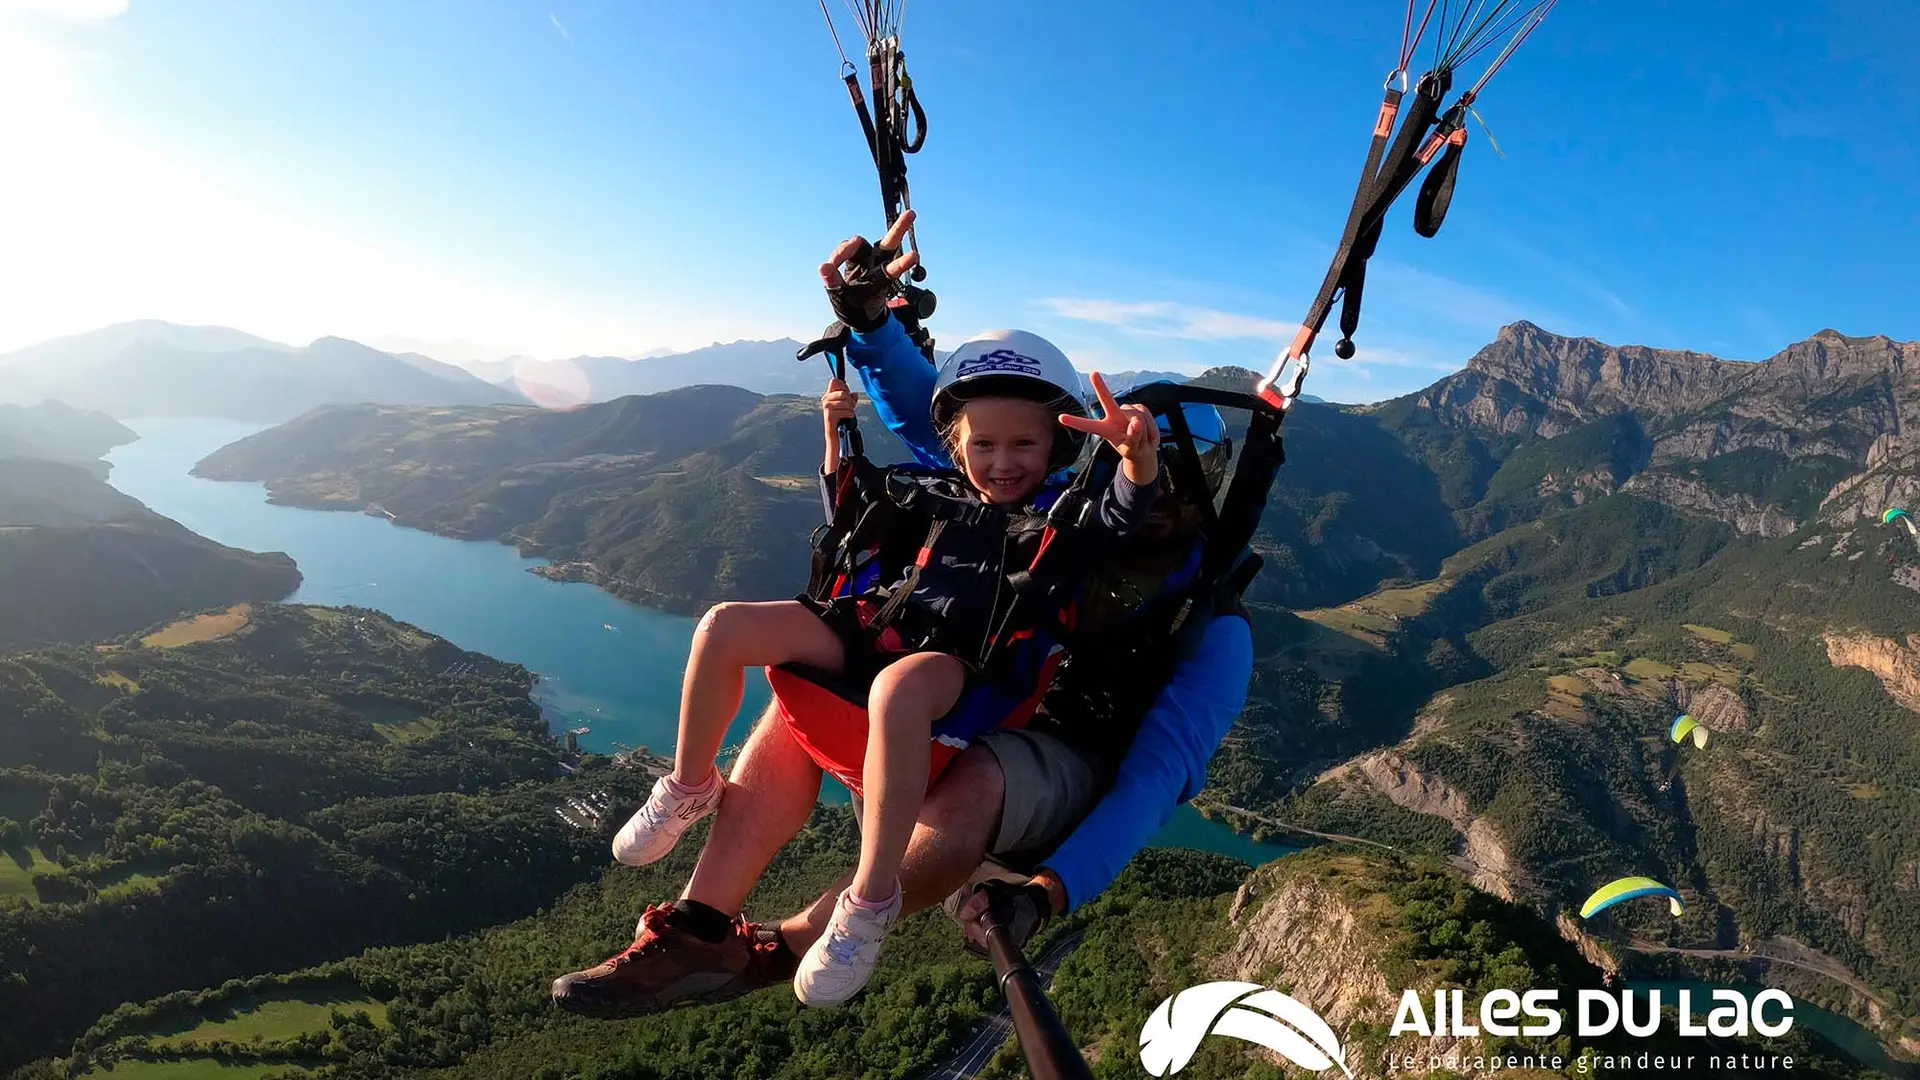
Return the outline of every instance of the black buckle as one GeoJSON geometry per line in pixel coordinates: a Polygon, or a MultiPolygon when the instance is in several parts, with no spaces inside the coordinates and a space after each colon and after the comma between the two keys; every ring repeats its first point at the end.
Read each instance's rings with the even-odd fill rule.
{"type": "Polygon", "coordinates": [[[1086,525],[1093,506],[1093,499],[1076,485],[1065,490],[1056,500],[1046,516],[1047,524],[1057,531],[1080,528],[1086,525]]]}

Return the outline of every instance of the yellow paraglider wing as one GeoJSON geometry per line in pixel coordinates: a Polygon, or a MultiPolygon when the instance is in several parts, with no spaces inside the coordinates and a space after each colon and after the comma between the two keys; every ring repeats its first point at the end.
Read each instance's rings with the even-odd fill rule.
{"type": "Polygon", "coordinates": [[[1684,904],[1678,892],[1668,886],[1648,877],[1627,877],[1610,882],[1602,886],[1587,898],[1581,909],[1581,918],[1586,919],[1619,903],[1648,896],[1658,895],[1668,897],[1670,910],[1676,918],[1684,913],[1684,904]]]}
{"type": "MultiPolygon", "coordinates": [[[[1683,714],[1674,720],[1670,728],[1669,737],[1672,742],[1679,743],[1690,734],[1705,731],[1690,714],[1683,714]]],[[[1705,746],[1703,735],[1695,734],[1696,746],[1705,746]]]]}

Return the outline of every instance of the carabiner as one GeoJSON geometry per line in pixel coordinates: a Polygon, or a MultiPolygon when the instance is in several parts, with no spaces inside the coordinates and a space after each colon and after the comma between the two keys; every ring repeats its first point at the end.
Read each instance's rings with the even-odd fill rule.
{"type": "Polygon", "coordinates": [[[1256,383],[1255,394],[1265,402],[1284,412],[1290,408],[1300,395],[1310,366],[1310,354],[1303,350],[1295,355],[1291,349],[1279,357],[1264,377],[1256,383]],[[1294,362],[1293,372],[1284,390],[1276,390],[1290,361],[1294,362]]]}

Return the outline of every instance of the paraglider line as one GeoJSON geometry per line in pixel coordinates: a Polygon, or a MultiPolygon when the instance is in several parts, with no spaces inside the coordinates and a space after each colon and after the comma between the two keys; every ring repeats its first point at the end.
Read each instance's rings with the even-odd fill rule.
{"type": "Polygon", "coordinates": [[[1412,30],[1412,16],[1417,0],[1409,0],[1406,24],[1406,29],[1403,33],[1403,42],[1397,74],[1404,78],[1419,42],[1423,38],[1439,0],[1429,0],[1426,10],[1417,32],[1412,30]]]}
{"type": "Polygon", "coordinates": [[[1483,19],[1480,14],[1486,9],[1486,0],[1480,0],[1473,12],[1455,28],[1455,35],[1449,40],[1445,65],[1450,70],[1457,68],[1464,60],[1468,50],[1487,39],[1484,35],[1488,28],[1506,16],[1518,0],[1501,0],[1483,19]]]}
{"type": "Polygon", "coordinates": [[[847,57],[842,43],[838,36],[835,25],[825,0],[820,0],[820,6],[841,59],[846,70],[857,70],[847,57]]]}
{"type": "MultiPolygon", "coordinates": [[[[1486,84],[1504,65],[1542,22],[1558,0],[1548,0],[1534,9],[1531,18],[1512,39],[1463,99],[1470,102],[1486,84]]],[[[1495,35],[1467,56],[1468,60],[1499,35],[1495,35]]]]}

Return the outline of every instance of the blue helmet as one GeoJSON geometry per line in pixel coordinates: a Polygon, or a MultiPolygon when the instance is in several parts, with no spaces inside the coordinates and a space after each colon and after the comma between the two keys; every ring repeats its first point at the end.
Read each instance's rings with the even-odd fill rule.
{"type": "MultiPolygon", "coordinates": [[[[1223,416],[1214,405],[1187,401],[1181,408],[1210,497],[1217,495],[1225,477],[1232,454],[1232,445],[1223,416]]],[[[1157,425],[1162,437],[1161,454],[1165,484],[1176,495],[1183,468],[1177,461],[1184,448],[1176,441],[1176,434],[1168,416],[1159,416],[1157,425]]],[[[1154,380],[1163,383],[1169,380],[1154,380]]]]}

